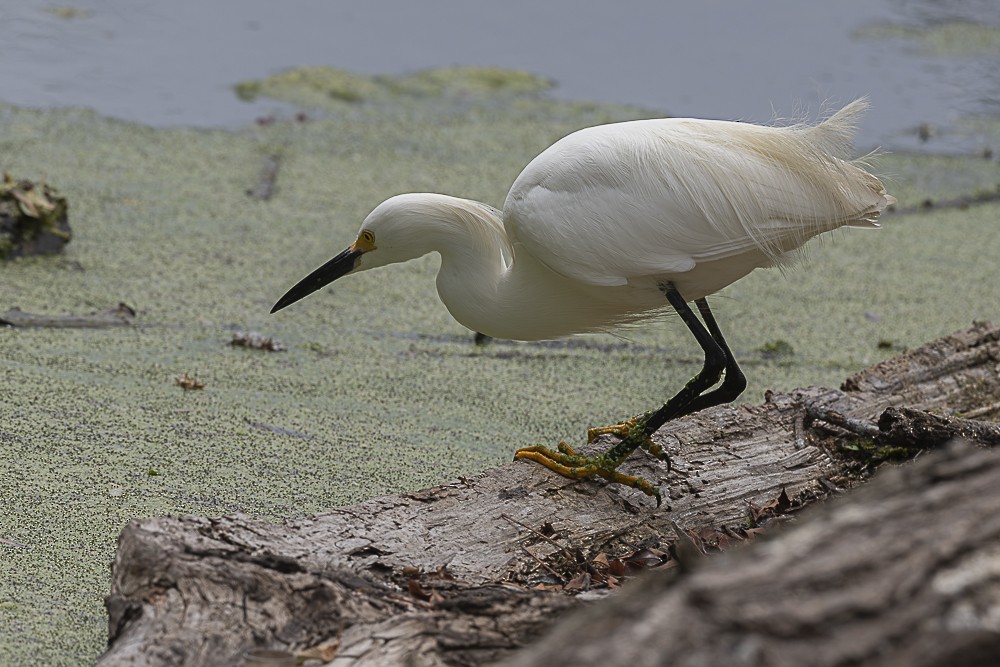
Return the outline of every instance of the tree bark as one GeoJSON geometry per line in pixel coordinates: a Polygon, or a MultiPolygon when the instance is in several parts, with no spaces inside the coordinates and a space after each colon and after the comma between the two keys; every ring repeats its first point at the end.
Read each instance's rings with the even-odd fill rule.
{"type": "MultiPolygon", "coordinates": [[[[308,519],[269,524],[238,515],[224,518],[174,517],[133,521],[121,532],[109,598],[109,647],[98,665],[240,665],[243,651],[256,645],[293,651],[324,649],[334,665],[474,665],[500,660],[540,636],[570,609],[613,588],[629,570],[657,567],[659,578],[611,597],[627,611],[601,612],[609,603],[593,604],[596,623],[533,654],[552,663],[561,650],[583,650],[590,638],[609,651],[656,650],[676,659],[673,647],[650,636],[688,639],[678,650],[691,651],[683,602],[694,604],[708,634],[714,619],[735,639],[726,646],[754,664],[808,664],[783,657],[810,645],[809,636],[837,635],[848,653],[861,632],[876,647],[879,632],[899,646],[903,625],[859,623],[855,611],[882,620],[874,591],[899,591],[912,600],[927,581],[956,581],[950,616],[936,615],[941,596],[903,616],[915,633],[936,619],[943,627],[971,616],[997,620],[1000,609],[981,606],[989,586],[963,587],[955,564],[985,557],[983,581],[1000,571],[994,522],[984,522],[981,544],[955,529],[951,510],[927,512],[927,523],[904,540],[890,524],[896,520],[869,491],[837,509],[860,534],[843,534],[844,570],[830,553],[800,546],[798,532],[818,531],[828,549],[839,537],[822,529],[833,520],[815,511],[767,544],[750,545],[742,555],[704,567],[698,554],[753,540],[760,523],[857,485],[882,461],[912,457],[923,445],[889,446],[879,442],[878,417],[890,406],[992,417],[1000,410],[1000,327],[980,324],[885,362],[847,380],[841,389],[809,388],[786,394],[770,393],[762,406],[721,406],[669,424],[655,438],[672,455],[672,470],[650,456],[632,455],[621,469],[663,485],[664,507],[636,491],[599,480],[570,481],[534,464],[518,462],[435,488],[374,499],[308,519]],[[746,595],[732,613],[719,611],[714,594],[743,591],[746,595]],[[662,614],[626,613],[668,600],[662,614]],[[874,437],[861,436],[844,425],[863,424],[874,437]],[[686,586],[704,596],[674,598],[686,586]],[[755,563],[767,555],[771,576],[755,563]],[[821,586],[826,576],[845,585],[821,586]],[[746,627],[746,638],[731,628],[746,627]],[[773,634],[785,643],[768,644],[773,634]]],[[[949,451],[948,458],[904,470],[910,488],[885,490],[899,512],[915,512],[941,498],[941,470],[953,470],[956,486],[974,488],[983,510],[1000,506],[976,472],[966,471],[974,483],[960,481],[966,458],[987,473],[1000,467],[989,455],[949,451]]]]}
{"type": "Polygon", "coordinates": [[[816,507],[769,541],[706,560],[703,567],[678,581],[653,575],[624,589],[621,595],[570,618],[545,639],[503,664],[507,667],[550,667],[589,665],[618,667],[731,665],[735,667],[832,666],[908,667],[993,666],[1000,661],[1000,458],[992,451],[973,451],[963,442],[908,466],[892,468],[847,497],[816,507]]]}

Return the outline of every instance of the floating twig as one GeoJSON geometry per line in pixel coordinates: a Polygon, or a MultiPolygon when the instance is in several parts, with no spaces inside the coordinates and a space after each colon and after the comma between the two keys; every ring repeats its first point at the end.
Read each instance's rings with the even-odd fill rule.
{"type": "Polygon", "coordinates": [[[136,311],[126,304],[120,303],[115,307],[103,312],[84,315],[55,315],[28,313],[16,308],[9,309],[0,319],[0,326],[9,326],[27,328],[107,328],[131,325],[136,315],[136,311]]]}
{"type": "Polygon", "coordinates": [[[275,352],[287,350],[286,346],[271,337],[255,332],[249,332],[239,331],[233,334],[233,338],[229,344],[233,346],[244,347],[252,349],[257,349],[275,352]]]}
{"type": "Polygon", "coordinates": [[[261,163],[261,167],[257,183],[254,187],[247,190],[247,194],[252,198],[257,200],[264,201],[271,199],[275,191],[275,187],[277,176],[281,162],[281,155],[277,153],[272,153],[264,156],[261,163]]]}

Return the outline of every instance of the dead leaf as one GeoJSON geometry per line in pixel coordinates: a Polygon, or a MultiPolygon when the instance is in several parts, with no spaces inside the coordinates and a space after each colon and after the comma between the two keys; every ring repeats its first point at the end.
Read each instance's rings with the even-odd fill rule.
{"type": "Polygon", "coordinates": [[[667,554],[662,551],[646,548],[637,551],[623,559],[626,570],[644,570],[659,565],[667,558],[667,554]]]}
{"type": "Polygon", "coordinates": [[[762,519],[780,516],[788,512],[791,507],[791,502],[783,487],[779,494],[775,498],[761,506],[751,502],[749,505],[749,513],[754,524],[760,523],[762,519]]]}
{"type": "Polygon", "coordinates": [[[175,377],[175,383],[185,390],[200,390],[205,387],[205,383],[186,373],[182,374],[182,375],[175,377]]]}
{"type": "Polygon", "coordinates": [[[323,663],[331,662],[336,657],[340,643],[340,639],[329,642],[305,649],[296,653],[296,657],[299,661],[314,660],[318,660],[323,663]]]}
{"type": "Polygon", "coordinates": [[[287,350],[286,346],[272,338],[256,332],[251,332],[237,331],[230,342],[230,346],[235,346],[276,352],[287,350]]]}
{"type": "Polygon", "coordinates": [[[578,591],[589,590],[591,582],[591,577],[589,573],[581,572],[574,576],[570,581],[565,584],[564,589],[568,591],[578,591]]]}
{"type": "Polygon", "coordinates": [[[549,592],[556,591],[562,591],[564,586],[557,584],[540,583],[531,587],[531,590],[545,591],[549,592]]]}
{"type": "Polygon", "coordinates": [[[424,589],[420,582],[416,579],[409,579],[407,582],[407,588],[410,595],[427,602],[431,597],[431,593],[424,589]]]}

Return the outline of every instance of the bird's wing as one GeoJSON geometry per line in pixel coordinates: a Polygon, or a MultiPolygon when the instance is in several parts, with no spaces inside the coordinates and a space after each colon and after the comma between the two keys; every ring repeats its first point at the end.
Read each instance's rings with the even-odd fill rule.
{"type": "Polygon", "coordinates": [[[555,271],[593,285],[622,285],[634,278],[684,273],[700,262],[717,260],[759,248],[774,262],[816,234],[844,225],[873,226],[881,209],[892,202],[875,176],[831,154],[831,145],[853,130],[850,107],[817,127],[772,128],[733,122],[678,119],[635,121],[585,129],[560,140],[533,160],[515,181],[504,206],[504,222],[508,236],[555,271]]]}

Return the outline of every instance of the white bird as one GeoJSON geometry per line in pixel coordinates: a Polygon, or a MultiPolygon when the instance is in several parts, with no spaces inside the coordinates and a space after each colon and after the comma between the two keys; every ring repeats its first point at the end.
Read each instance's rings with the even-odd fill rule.
{"type": "Polygon", "coordinates": [[[668,420],[735,399],[747,384],[704,298],[758,268],[782,264],[813,236],[841,227],[876,227],[881,212],[895,200],[861,162],[848,160],[857,120],[868,104],[861,98],[819,124],[771,127],[735,122],[679,118],[631,121],[586,128],[564,137],[534,158],[514,181],[501,211],[479,202],[431,193],[402,194],[384,201],[367,216],[354,243],[292,287],[271,309],[274,313],[342,276],[439,252],[442,260],[436,282],[440,298],[456,320],[473,331],[498,338],[536,340],[611,329],[676,310],[705,351],[704,369],[662,407],[609,428],[589,430],[589,436],[612,431],[623,439],[604,454],[587,458],[561,442],[557,452],[541,446],[521,448],[514,457],[533,460],[574,479],[599,475],[660,498],[657,490],[646,480],[617,472],[616,467],[638,446],[670,462],[649,437],[668,420]],[[702,315],[703,325],[687,304],[693,301],[702,315]]]}

